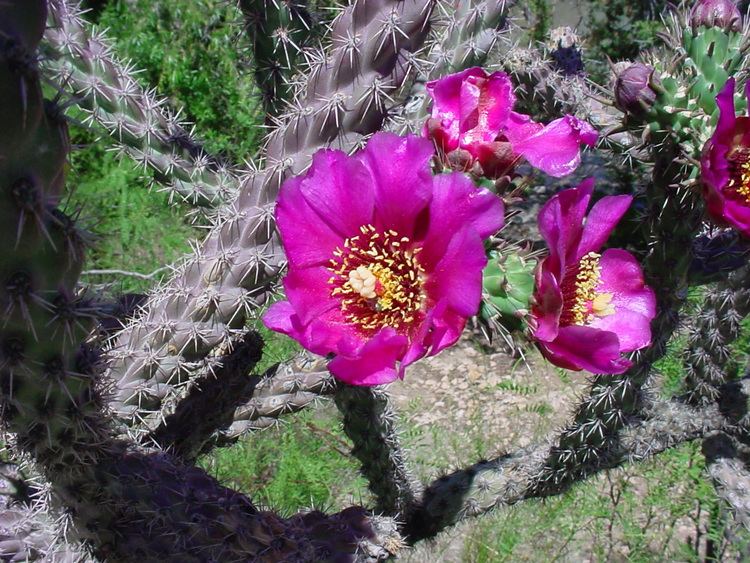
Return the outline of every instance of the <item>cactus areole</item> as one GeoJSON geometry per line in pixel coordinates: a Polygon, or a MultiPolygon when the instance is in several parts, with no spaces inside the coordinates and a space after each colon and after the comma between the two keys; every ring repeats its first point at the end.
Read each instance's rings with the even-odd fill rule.
{"type": "Polygon", "coordinates": [[[505,73],[495,72],[489,75],[479,66],[427,83],[427,90],[433,100],[432,112],[423,129],[423,135],[433,140],[447,166],[489,178],[499,178],[511,174],[515,166],[521,159],[525,159],[533,166],[552,176],[561,177],[573,172],[580,163],[580,144],[594,146],[599,135],[590,124],[569,114],[546,125],[535,122],[527,115],[514,112],[515,97],[511,80],[505,73]]]}
{"type": "MultiPolygon", "coordinates": [[[[715,132],[704,148],[701,164],[701,175],[708,212],[720,224],[733,227],[745,236],[750,238],[750,116],[735,116],[735,105],[734,98],[735,80],[731,77],[716,98],[720,114],[715,132]]],[[[746,95],[750,91],[746,85],[746,95]]]]}
{"type": "Polygon", "coordinates": [[[404,376],[404,367],[427,354],[434,354],[457,341],[468,317],[477,313],[481,297],[482,269],[487,264],[482,241],[503,226],[503,203],[488,190],[477,189],[468,177],[458,172],[433,176],[430,167],[434,146],[424,139],[381,133],[375,135],[363,150],[353,156],[330,150],[318,151],[307,174],[285,181],[277,203],[277,222],[290,267],[284,281],[287,300],[271,306],[263,320],[269,328],[292,336],[313,353],[335,356],[328,366],[333,376],[356,385],[378,385],[404,376]]]}
{"type": "Polygon", "coordinates": [[[539,228],[551,251],[537,269],[535,302],[532,312],[536,326],[534,336],[543,355],[556,365],[573,370],[585,370],[600,374],[617,374],[625,371],[633,364],[621,354],[647,347],[651,342],[650,324],[656,313],[656,301],[654,293],[645,283],[640,265],[630,253],[621,249],[609,249],[599,253],[602,246],[631,203],[632,196],[609,196],[603,198],[586,214],[593,191],[593,180],[587,180],[578,187],[566,190],[551,198],[542,209],[539,216],[539,228]]]}

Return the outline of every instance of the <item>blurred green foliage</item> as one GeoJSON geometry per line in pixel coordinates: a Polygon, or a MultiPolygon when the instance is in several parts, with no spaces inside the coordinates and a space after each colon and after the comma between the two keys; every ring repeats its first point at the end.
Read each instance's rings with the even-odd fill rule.
{"type": "Polygon", "coordinates": [[[655,45],[657,39],[656,34],[663,26],[660,17],[665,11],[668,4],[667,0],[587,0],[584,5],[586,17],[584,24],[587,31],[586,47],[587,69],[600,83],[606,83],[608,72],[607,58],[615,61],[635,59],[641,51],[655,45]]]}

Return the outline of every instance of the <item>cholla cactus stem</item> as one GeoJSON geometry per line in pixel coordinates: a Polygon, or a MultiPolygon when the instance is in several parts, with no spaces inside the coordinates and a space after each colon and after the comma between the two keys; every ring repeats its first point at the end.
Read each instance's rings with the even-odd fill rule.
{"type": "Polygon", "coordinates": [[[417,491],[414,480],[408,469],[400,446],[396,429],[396,415],[390,407],[388,397],[383,389],[348,385],[340,385],[334,397],[336,404],[343,416],[343,429],[353,443],[352,453],[361,463],[361,471],[368,481],[370,489],[376,497],[376,510],[401,520],[408,518],[415,508],[417,491]]]}
{"type": "Polygon", "coordinates": [[[160,99],[154,92],[144,90],[135,79],[133,67],[117,60],[103,32],[94,32],[81,16],[82,10],[76,0],[50,0],[50,22],[45,34],[45,42],[50,52],[44,60],[44,71],[60,91],[69,93],[74,103],[87,114],[87,121],[108,132],[118,149],[146,168],[153,170],[155,180],[178,201],[201,207],[217,207],[233,199],[239,188],[239,181],[234,167],[222,159],[210,154],[179,119],[178,115],[168,110],[165,99],[160,99]]]}
{"type": "Polygon", "coordinates": [[[686,375],[686,385],[690,394],[690,400],[698,404],[715,401],[721,385],[726,381],[727,374],[726,369],[731,357],[730,344],[740,336],[742,319],[750,313],[750,267],[745,266],[729,275],[726,281],[720,282],[708,290],[695,323],[691,326],[689,340],[684,359],[686,375]]]}
{"type": "Polygon", "coordinates": [[[311,44],[317,38],[319,25],[309,10],[305,1],[295,0],[239,0],[239,5],[246,22],[246,28],[253,46],[256,81],[261,90],[263,103],[267,114],[273,116],[280,113],[294,92],[292,76],[303,49],[311,44]]]}

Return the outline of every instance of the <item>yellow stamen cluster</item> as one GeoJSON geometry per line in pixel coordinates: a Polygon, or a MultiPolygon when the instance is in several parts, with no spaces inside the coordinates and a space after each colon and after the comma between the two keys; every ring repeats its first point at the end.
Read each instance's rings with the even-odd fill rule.
{"type": "Polygon", "coordinates": [[[424,269],[416,258],[421,248],[413,248],[409,239],[392,230],[379,232],[371,225],[365,225],[360,228],[360,234],[345,240],[343,248],[336,249],[327,269],[333,274],[328,281],[332,286],[331,295],[341,298],[341,307],[346,319],[368,332],[375,332],[386,325],[396,329],[405,328],[420,316],[424,300],[423,287],[424,269]]]}
{"type": "Polygon", "coordinates": [[[601,282],[600,255],[591,251],[583,257],[579,263],[577,272],[574,280],[574,295],[568,313],[571,324],[584,325],[592,321],[595,316],[601,317],[615,314],[615,309],[611,302],[613,297],[612,293],[598,293],[597,288],[601,282]]]}
{"type": "Polygon", "coordinates": [[[738,168],[730,181],[728,187],[734,190],[740,196],[744,197],[746,203],[750,205],[750,161],[744,161],[738,168]]]}

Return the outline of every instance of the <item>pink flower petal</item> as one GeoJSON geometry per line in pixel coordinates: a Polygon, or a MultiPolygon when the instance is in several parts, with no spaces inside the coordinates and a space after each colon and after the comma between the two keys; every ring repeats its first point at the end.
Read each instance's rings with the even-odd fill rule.
{"type": "Polygon", "coordinates": [[[459,173],[435,175],[433,182],[433,194],[429,209],[429,225],[422,251],[419,257],[421,263],[430,268],[440,260],[454,234],[467,228],[475,230],[481,238],[486,238],[498,231],[504,223],[504,207],[501,199],[486,189],[478,189],[466,175],[459,173]]]}
{"type": "Polygon", "coordinates": [[[289,302],[285,301],[281,301],[271,305],[264,315],[262,320],[265,326],[271,330],[291,336],[295,331],[295,327],[291,317],[296,316],[295,310],[289,302]]]}
{"type": "Polygon", "coordinates": [[[603,254],[600,260],[601,281],[597,292],[612,294],[611,304],[614,308],[615,314],[595,318],[589,326],[617,334],[622,352],[629,352],[646,347],[651,344],[651,320],[656,316],[656,298],[652,289],[645,284],[641,267],[633,255],[623,249],[608,249],[603,254]]]}
{"type": "Polygon", "coordinates": [[[735,83],[734,77],[730,77],[720,91],[716,98],[716,102],[720,112],[715,134],[721,137],[732,136],[734,132],[736,116],[735,103],[734,99],[735,83]]]}
{"type": "Polygon", "coordinates": [[[724,203],[723,216],[733,227],[746,236],[750,238],[750,203],[745,204],[739,203],[728,198],[724,198],[724,203]]]}
{"type": "MultiPolygon", "coordinates": [[[[432,189],[432,176],[430,162],[434,153],[433,145],[429,141],[413,136],[402,137],[388,133],[379,133],[371,138],[365,148],[355,156],[367,166],[373,181],[377,222],[376,227],[395,230],[399,235],[412,238],[416,229],[419,216],[429,203],[432,189]]],[[[351,197],[357,197],[354,192],[351,197]]]]}
{"type": "Polygon", "coordinates": [[[604,244],[618,223],[631,205],[633,197],[628,195],[606,196],[594,204],[586,217],[581,240],[574,259],[579,259],[589,252],[597,252],[604,244]]]}
{"type": "Polygon", "coordinates": [[[343,238],[349,237],[359,232],[360,226],[373,222],[374,197],[372,180],[367,169],[358,161],[351,158],[342,151],[322,150],[314,154],[312,166],[300,184],[300,189],[306,201],[331,228],[338,235],[343,238]]]}
{"type": "Polygon", "coordinates": [[[479,67],[473,67],[458,73],[452,74],[435,81],[427,82],[426,87],[427,91],[433,100],[431,119],[432,123],[432,130],[439,131],[439,135],[431,135],[429,130],[429,121],[425,127],[424,136],[437,137],[438,144],[444,151],[448,152],[458,147],[460,131],[461,105],[461,88],[465,79],[472,76],[485,77],[485,72],[479,67]]]}
{"type": "Polygon", "coordinates": [[[398,372],[395,367],[396,362],[404,355],[408,342],[406,337],[398,334],[391,328],[384,328],[362,346],[356,349],[340,349],[339,354],[328,365],[329,369],[334,376],[347,383],[354,385],[365,385],[369,386],[389,383],[398,378],[398,372]]]}
{"type": "Polygon", "coordinates": [[[512,108],[516,101],[511,81],[506,73],[496,72],[486,77],[471,76],[464,80],[461,86],[460,97],[460,119],[459,123],[460,139],[460,146],[467,147],[475,143],[492,143],[497,139],[509,118],[512,108]]]}
{"type": "Polygon", "coordinates": [[[523,136],[531,129],[530,124],[525,124],[523,128],[508,129],[506,134],[513,145],[514,151],[524,156],[531,165],[554,177],[564,176],[574,171],[580,163],[580,145],[585,144],[591,146],[595,144],[598,135],[591,125],[572,116],[565,116],[554,121],[528,136],[523,136]]]}
{"type": "Polygon", "coordinates": [[[445,310],[442,310],[435,314],[432,324],[432,331],[429,336],[428,341],[430,348],[430,355],[435,355],[444,349],[456,343],[460,337],[466,324],[466,318],[446,307],[445,310]]]}
{"type": "Polygon", "coordinates": [[[576,261],[579,244],[583,235],[583,224],[594,187],[593,179],[585,179],[578,187],[564,190],[548,200],[539,212],[538,219],[539,229],[550,250],[550,254],[548,266],[560,281],[563,270],[566,264],[576,261]]]}
{"type": "Polygon", "coordinates": [[[304,178],[296,177],[287,180],[283,185],[280,192],[276,209],[276,215],[277,223],[288,261],[292,267],[307,267],[327,264],[336,248],[343,244],[343,237],[335,233],[330,227],[308,204],[301,191],[301,184],[304,178]]]}
{"type": "Polygon", "coordinates": [[[458,232],[452,237],[442,258],[430,273],[424,287],[429,295],[435,295],[447,300],[448,306],[455,312],[464,316],[471,316],[477,313],[481,299],[482,283],[482,270],[486,264],[487,260],[481,238],[475,232],[465,229],[458,232]]]}
{"type": "Polygon", "coordinates": [[[290,270],[283,280],[285,291],[287,298],[297,312],[301,322],[306,325],[327,311],[340,306],[338,300],[331,298],[331,287],[326,281],[331,277],[331,273],[326,267],[315,267],[311,268],[295,268],[290,270]]]}
{"type": "Polygon", "coordinates": [[[536,274],[536,282],[535,303],[532,308],[536,324],[534,335],[535,339],[548,342],[553,340],[557,337],[563,304],[563,297],[557,280],[546,264],[550,257],[547,257],[538,267],[536,274]]]}
{"type": "Polygon", "coordinates": [[[633,363],[621,356],[619,340],[615,333],[609,332],[586,326],[572,325],[560,328],[558,336],[553,342],[538,342],[539,347],[545,357],[558,366],[577,371],[584,370],[597,374],[620,374],[625,372],[633,363]]]}

